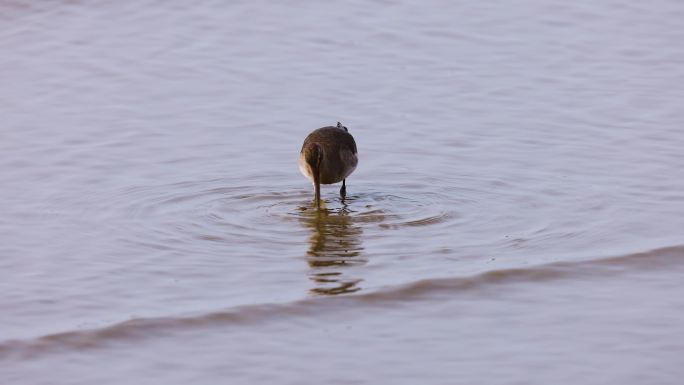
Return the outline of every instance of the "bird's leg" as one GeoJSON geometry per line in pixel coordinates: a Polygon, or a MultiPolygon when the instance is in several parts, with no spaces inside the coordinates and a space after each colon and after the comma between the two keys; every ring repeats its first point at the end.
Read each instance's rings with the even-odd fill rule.
{"type": "Polygon", "coordinates": [[[315,148],[315,156],[314,161],[312,167],[312,171],[314,183],[315,193],[315,201],[317,209],[320,209],[320,168],[322,157],[322,155],[319,147],[317,145],[315,148]]]}
{"type": "Polygon", "coordinates": [[[315,192],[315,201],[317,209],[320,209],[320,175],[318,165],[316,165],[312,171],[313,171],[313,175],[315,192]]]}
{"type": "Polygon", "coordinates": [[[340,191],[340,195],[343,201],[346,197],[346,179],[343,179],[343,183],[341,188],[340,191]]]}

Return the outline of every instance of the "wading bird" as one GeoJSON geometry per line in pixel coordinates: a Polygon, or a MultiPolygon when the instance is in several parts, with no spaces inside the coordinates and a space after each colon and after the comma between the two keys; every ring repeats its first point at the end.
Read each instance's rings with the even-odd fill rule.
{"type": "Polygon", "coordinates": [[[320,208],[320,184],[332,184],[342,181],[342,186],[340,190],[340,196],[344,200],[346,196],[346,179],[356,168],[358,161],[356,144],[353,137],[341,123],[337,121],[337,126],[328,126],[317,129],[310,133],[305,139],[299,156],[299,168],[303,175],[312,181],[315,191],[316,208],[320,208]]]}

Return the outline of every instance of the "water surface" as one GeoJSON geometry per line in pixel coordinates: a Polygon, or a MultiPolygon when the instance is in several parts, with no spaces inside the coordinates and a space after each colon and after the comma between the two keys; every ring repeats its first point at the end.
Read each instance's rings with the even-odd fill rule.
{"type": "Polygon", "coordinates": [[[480,383],[679,383],[681,377],[684,258],[684,128],[683,3],[662,0],[640,5],[624,1],[563,3],[528,0],[521,3],[372,2],[152,2],[0,4],[0,217],[0,382],[29,384],[208,383],[480,383]],[[356,138],[361,162],[347,182],[348,198],[341,202],[337,186],[323,187],[324,211],[312,207],[312,188],[296,168],[301,141],[312,129],[342,121],[356,138]]]}

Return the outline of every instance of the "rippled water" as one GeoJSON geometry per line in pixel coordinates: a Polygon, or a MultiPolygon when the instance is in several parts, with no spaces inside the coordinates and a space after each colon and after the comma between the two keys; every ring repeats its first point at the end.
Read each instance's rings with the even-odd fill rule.
{"type": "Polygon", "coordinates": [[[684,156],[684,45],[684,2],[660,0],[645,4],[616,1],[545,2],[477,3],[383,1],[323,3],[301,2],[77,2],[0,5],[0,271],[0,382],[29,384],[210,383],[450,383],[678,384],[682,376],[684,297],[684,156]],[[324,210],[314,210],[312,188],[297,168],[301,142],[311,130],[339,121],[347,126],[359,145],[359,167],[347,181],[348,199],[339,200],[339,185],[323,188],[324,210]]]}

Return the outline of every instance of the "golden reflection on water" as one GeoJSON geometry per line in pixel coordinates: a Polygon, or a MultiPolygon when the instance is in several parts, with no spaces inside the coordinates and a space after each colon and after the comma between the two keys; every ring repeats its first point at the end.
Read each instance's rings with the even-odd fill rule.
{"type": "Polygon", "coordinates": [[[309,291],[314,295],[335,295],[355,292],[361,289],[358,285],[361,280],[349,276],[342,271],[346,268],[367,263],[362,254],[363,249],[360,238],[363,230],[353,223],[353,219],[346,206],[342,208],[334,210],[323,207],[319,210],[308,208],[303,211],[300,218],[305,227],[312,231],[309,248],[307,252],[307,261],[311,269],[310,277],[316,286],[309,291]]]}

